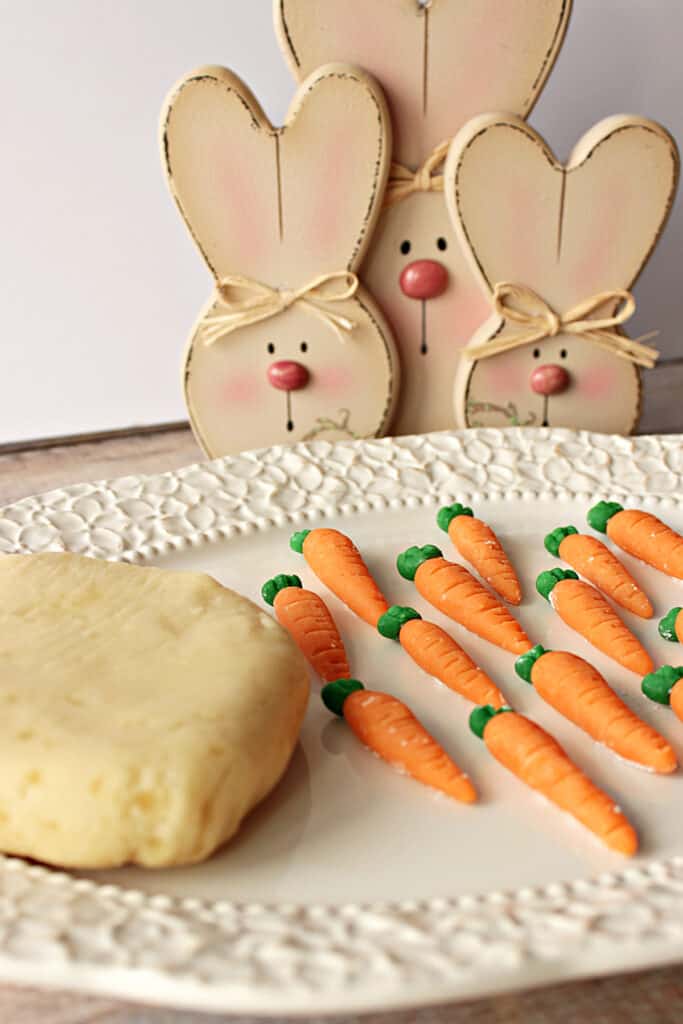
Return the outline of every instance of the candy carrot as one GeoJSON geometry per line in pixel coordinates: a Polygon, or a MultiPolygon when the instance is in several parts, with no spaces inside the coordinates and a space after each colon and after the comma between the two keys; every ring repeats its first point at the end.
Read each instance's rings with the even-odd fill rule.
{"type": "Polygon", "coordinates": [[[645,677],[642,682],[642,692],[651,700],[662,705],[670,705],[679,719],[683,722],[683,667],[676,667],[666,666],[645,677]]]}
{"type": "Polygon", "coordinates": [[[476,704],[490,704],[497,708],[505,705],[505,699],[490,678],[472,660],[450,635],[433,623],[424,621],[415,609],[393,606],[378,622],[378,632],[387,639],[397,640],[419,667],[451,689],[476,704]]]}
{"type": "Polygon", "coordinates": [[[437,516],[438,526],[447,533],[459,554],[474,567],[480,576],[507,602],[514,605],[520,605],[522,598],[521,587],[515,571],[494,531],[485,523],[474,516],[471,508],[465,507],[459,503],[441,508],[437,516]]]}
{"type": "Polygon", "coordinates": [[[346,720],[352,730],[364,745],[395,767],[410,774],[415,779],[464,803],[475,803],[478,796],[471,782],[421,724],[405,704],[388,694],[365,690],[362,683],[346,679],[330,683],[322,689],[322,699],[328,709],[346,720]]]}
{"type": "Polygon", "coordinates": [[[622,506],[615,502],[600,502],[590,510],[587,517],[590,526],[599,532],[606,533],[618,547],[656,569],[674,578],[683,579],[683,537],[677,533],[652,514],[641,510],[624,510],[622,506]]]}
{"type": "Polygon", "coordinates": [[[303,554],[309,566],[322,582],[345,604],[356,614],[370,625],[376,627],[378,619],[386,612],[389,606],[371,575],[359,551],[348,537],[334,529],[316,529],[295,533],[290,540],[290,547],[298,553],[303,554]]]}
{"type": "Polygon", "coordinates": [[[585,638],[588,642],[626,668],[641,675],[651,672],[654,667],[651,657],[632,633],[627,628],[600,592],[591,585],[579,580],[575,572],[558,569],[540,574],[537,580],[537,590],[550,604],[567,625],[585,638]]]}
{"type": "Polygon", "coordinates": [[[316,593],[304,589],[298,576],[279,575],[265,583],[261,592],[264,600],[274,608],[278,621],[286,629],[319,676],[327,682],[351,675],[343,642],[335,623],[325,603],[316,593]]]}
{"type": "Polygon", "coordinates": [[[569,758],[557,741],[532,721],[508,709],[495,710],[489,706],[474,710],[470,717],[470,728],[479,738],[483,739],[492,755],[505,767],[527,785],[540,793],[590,830],[611,849],[626,855],[632,855],[637,851],[638,843],[636,832],[612,799],[594,785],[569,758]]]}
{"type": "Polygon", "coordinates": [[[659,622],[659,633],[662,638],[670,642],[679,643],[683,643],[683,609],[679,607],[675,607],[659,622]]]}
{"type": "Polygon", "coordinates": [[[520,678],[533,685],[540,696],[549,704],[599,743],[603,744],[624,759],[658,773],[666,774],[676,771],[677,759],[672,747],[655,730],[645,723],[617,696],[597,670],[581,658],[569,653],[546,651],[539,645],[516,661],[515,669],[520,678]]]}
{"type": "Polygon", "coordinates": [[[462,566],[445,560],[438,548],[428,545],[423,547],[412,547],[399,556],[397,563],[399,573],[407,580],[414,581],[420,594],[437,609],[472,632],[511,653],[522,654],[531,648],[531,643],[520,625],[500,602],[462,566]]]}
{"type": "Polygon", "coordinates": [[[549,553],[562,559],[620,606],[642,618],[649,619],[653,617],[653,608],[648,598],[616,556],[597,538],[579,534],[574,526],[556,529],[546,536],[544,544],[549,553]]]}

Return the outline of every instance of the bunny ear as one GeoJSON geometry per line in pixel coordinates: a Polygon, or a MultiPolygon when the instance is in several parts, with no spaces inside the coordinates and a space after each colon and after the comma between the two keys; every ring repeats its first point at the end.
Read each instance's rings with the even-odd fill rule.
{"type": "Polygon", "coordinates": [[[657,242],[673,204],[680,165],[674,141],[659,125],[629,117],[612,118],[598,125],[579,143],[567,168],[560,165],[541,137],[521,120],[501,115],[488,115],[471,122],[453,142],[446,167],[446,196],[452,219],[487,287],[507,281],[530,286],[557,309],[569,309],[604,291],[630,289],[657,242]]]}
{"type": "Polygon", "coordinates": [[[297,78],[301,78],[325,61],[346,59],[365,68],[376,77],[385,90],[393,118],[395,133],[395,159],[408,166],[417,168],[435,147],[455,134],[469,118],[488,110],[507,110],[526,117],[539,96],[560,49],[569,20],[572,0],[414,0],[274,0],[276,28],[284,51],[297,78]]]}
{"type": "Polygon", "coordinates": [[[318,274],[358,268],[380,212],[391,159],[391,131],[389,114],[381,90],[365,73],[349,65],[331,64],[318,69],[301,87],[293,103],[280,138],[280,174],[283,248],[288,254],[290,266],[296,265],[297,283],[303,283],[318,274]]]}
{"type": "Polygon", "coordinates": [[[348,65],[328,65],[315,72],[299,89],[284,127],[275,131],[247,87],[233,74],[222,68],[206,68],[184,79],[169,97],[162,121],[164,157],[171,189],[194,238],[217,278],[236,273],[276,287],[305,285],[322,273],[355,269],[363,255],[379,212],[390,164],[391,132],[388,112],[379,88],[362,72],[348,65]]]}
{"type": "Polygon", "coordinates": [[[163,156],[171,190],[190,231],[213,273],[218,277],[234,271],[266,281],[277,275],[280,259],[277,242],[279,218],[277,179],[277,141],[275,133],[252,94],[239,78],[223,68],[210,67],[191,74],[178,84],[168,98],[162,117],[163,156]]]}
{"type": "Polygon", "coordinates": [[[565,301],[575,303],[601,291],[622,288],[630,289],[646,263],[663,230],[673,205],[678,181],[680,161],[675,141],[660,125],[639,118],[625,116],[606,119],[588,133],[577,146],[568,165],[564,203],[561,259],[568,291],[565,301]]]}
{"type": "Polygon", "coordinates": [[[412,140],[413,128],[422,124],[422,92],[425,18],[416,0],[346,0],[342,3],[332,0],[274,0],[275,24],[281,47],[297,80],[301,81],[315,69],[329,61],[348,61],[367,70],[380,82],[388,101],[392,116],[395,155],[408,163],[414,149],[415,165],[422,157],[418,151],[419,139],[412,140]]]}
{"type": "Polygon", "coordinates": [[[555,301],[553,286],[558,256],[558,223],[564,185],[564,172],[540,137],[521,119],[504,115],[486,115],[470,122],[456,137],[451,146],[445,173],[445,187],[447,203],[455,229],[485,285],[491,290],[498,282],[511,281],[548,289],[545,301],[555,301]]]}

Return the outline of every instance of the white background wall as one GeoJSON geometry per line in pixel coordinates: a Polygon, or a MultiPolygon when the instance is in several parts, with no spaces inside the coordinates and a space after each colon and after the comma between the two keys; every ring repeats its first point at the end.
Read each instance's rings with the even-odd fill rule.
{"type": "MultiPolygon", "coordinates": [[[[0,76],[1,92],[0,227],[0,443],[183,419],[179,368],[185,337],[209,291],[210,280],[169,199],[161,173],[156,132],[158,113],[167,90],[181,74],[203,63],[226,63],[248,81],[273,121],[282,121],[294,86],[276,47],[267,0],[0,0],[0,76]]],[[[577,0],[566,46],[532,120],[563,158],[590,124],[611,113],[639,112],[664,122],[683,143],[682,0],[577,0]]],[[[659,345],[667,356],[683,356],[679,327],[683,317],[683,201],[679,200],[674,220],[637,291],[641,306],[634,331],[662,330],[659,345]]]]}

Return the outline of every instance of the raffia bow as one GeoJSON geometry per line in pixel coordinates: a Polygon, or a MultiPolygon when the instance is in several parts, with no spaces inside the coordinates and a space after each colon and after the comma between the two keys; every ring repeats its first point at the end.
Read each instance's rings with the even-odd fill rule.
{"type": "Polygon", "coordinates": [[[641,343],[655,336],[651,334],[636,340],[626,338],[617,331],[636,313],[636,300],[629,291],[617,290],[602,292],[577,305],[564,314],[559,314],[540,296],[525,285],[504,282],[495,286],[493,298],[496,312],[508,322],[517,324],[523,329],[519,332],[471,347],[464,352],[468,359],[477,361],[563,334],[578,336],[619,357],[645,368],[654,368],[660,353],[641,343]],[[614,315],[602,318],[592,317],[600,308],[617,303],[614,315]]]}
{"type": "Polygon", "coordinates": [[[384,202],[384,207],[389,207],[398,203],[417,193],[444,192],[444,175],[435,173],[444,162],[448,154],[450,144],[450,140],[438,145],[433,152],[419,169],[415,172],[398,163],[392,164],[390,175],[384,202]]]}
{"type": "Polygon", "coordinates": [[[306,308],[328,324],[338,335],[341,340],[356,328],[356,322],[327,308],[328,304],[342,302],[355,297],[359,287],[359,280],[353,272],[342,271],[320,275],[304,286],[295,290],[277,289],[240,275],[227,275],[217,282],[216,302],[219,308],[208,313],[199,330],[204,345],[211,346],[224,337],[239,329],[267,320],[298,304],[306,308]]]}

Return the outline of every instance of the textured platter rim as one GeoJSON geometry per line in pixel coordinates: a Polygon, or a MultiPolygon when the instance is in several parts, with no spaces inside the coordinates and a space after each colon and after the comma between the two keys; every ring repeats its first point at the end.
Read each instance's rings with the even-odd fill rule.
{"type": "MultiPolygon", "coordinates": [[[[215,1011],[302,1015],[402,1008],[459,1000],[582,977],[654,966],[683,960],[683,850],[682,855],[583,880],[463,897],[341,906],[239,903],[156,896],[80,879],[12,858],[0,858],[0,975],[4,981],[67,987],[141,1001],[215,1011]]],[[[95,557],[135,562],[272,528],[398,508],[432,507],[447,497],[474,503],[486,496],[516,502],[565,499],[590,501],[598,491],[661,509],[678,505],[683,497],[683,437],[616,438],[564,430],[478,429],[392,440],[306,444],[268,449],[187,467],[173,472],[76,485],[21,501],[0,510],[0,551],[73,550],[95,557]]]]}

